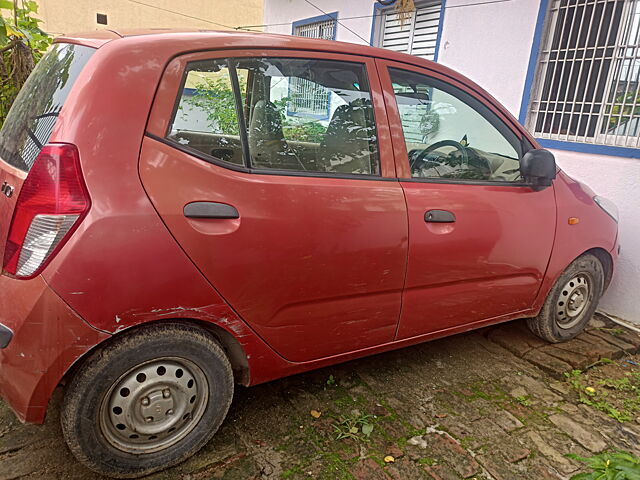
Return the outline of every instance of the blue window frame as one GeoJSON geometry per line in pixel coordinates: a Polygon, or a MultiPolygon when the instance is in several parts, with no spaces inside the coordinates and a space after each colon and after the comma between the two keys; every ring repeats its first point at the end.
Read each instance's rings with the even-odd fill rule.
{"type": "Polygon", "coordinates": [[[640,121],[640,87],[638,81],[640,70],[640,0],[630,0],[625,2],[588,0],[576,3],[563,3],[556,0],[541,0],[537,20],[519,116],[520,122],[527,125],[542,146],[549,148],[596,154],[640,158],[640,142],[638,133],[640,121]],[[602,18],[602,22],[592,22],[593,18],[602,18]]]}

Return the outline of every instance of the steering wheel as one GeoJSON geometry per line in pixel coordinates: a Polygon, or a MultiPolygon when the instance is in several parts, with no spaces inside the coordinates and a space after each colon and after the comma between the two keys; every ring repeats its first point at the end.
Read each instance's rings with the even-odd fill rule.
{"type": "Polygon", "coordinates": [[[468,154],[466,148],[460,143],[453,140],[442,140],[431,145],[427,147],[410,162],[410,167],[412,173],[416,171],[420,168],[420,163],[426,163],[425,157],[434,151],[442,147],[448,146],[456,148],[461,153],[462,159],[462,163],[466,165],[468,164],[469,160],[468,154]]]}

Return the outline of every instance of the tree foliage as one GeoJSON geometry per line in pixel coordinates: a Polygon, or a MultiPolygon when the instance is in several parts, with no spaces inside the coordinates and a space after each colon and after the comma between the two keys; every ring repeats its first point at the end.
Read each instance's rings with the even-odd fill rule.
{"type": "MultiPolygon", "coordinates": [[[[202,109],[206,114],[211,130],[225,135],[239,135],[239,132],[234,92],[228,79],[224,77],[217,78],[205,78],[195,85],[195,93],[186,102],[192,106],[202,109]]],[[[294,121],[286,115],[287,107],[291,100],[289,96],[273,102],[279,112],[281,125],[286,139],[292,141],[300,141],[320,143],[326,133],[326,127],[316,121],[305,122],[301,121],[294,121]]],[[[240,76],[239,81],[240,90],[246,93],[246,81],[240,76]]],[[[275,124],[271,131],[277,130],[275,124]]]]}
{"type": "Polygon", "coordinates": [[[39,28],[40,19],[34,17],[38,10],[37,2],[30,0],[0,0],[0,95],[0,125],[2,124],[17,94],[38,61],[51,43],[52,38],[39,28]]]}
{"type": "MultiPolygon", "coordinates": [[[[210,125],[213,131],[228,135],[239,135],[239,130],[236,112],[236,106],[234,93],[228,79],[223,77],[221,78],[206,78],[196,85],[196,90],[194,95],[187,100],[188,103],[205,111],[210,125]]],[[[240,88],[244,91],[246,85],[242,79],[240,79],[240,88]]]]}

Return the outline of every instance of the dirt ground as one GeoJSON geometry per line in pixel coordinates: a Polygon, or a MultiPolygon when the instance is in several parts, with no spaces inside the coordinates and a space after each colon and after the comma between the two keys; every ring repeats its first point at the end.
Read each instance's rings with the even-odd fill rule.
{"type": "MultiPolygon", "coordinates": [[[[209,479],[315,478],[336,479],[426,479],[445,480],[466,478],[506,480],[568,478],[583,467],[565,456],[568,452],[586,456],[605,450],[618,448],[640,453],[640,336],[595,319],[591,330],[567,345],[550,346],[528,334],[521,321],[465,334],[296,376],[252,388],[238,387],[229,415],[217,435],[200,453],[178,466],[148,478],[198,480],[209,479]]],[[[79,465],[65,447],[59,427],[58,407],[61,391],[57,393],[44,426],[21,425],[6,405],[0,401],[0,479],[90,479],[99,478],[79,465]]]]}

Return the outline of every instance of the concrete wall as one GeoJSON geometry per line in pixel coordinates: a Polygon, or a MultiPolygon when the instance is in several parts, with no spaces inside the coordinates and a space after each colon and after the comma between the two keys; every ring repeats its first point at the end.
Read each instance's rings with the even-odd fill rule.
{"type": "MultiPolygon", "coordinates": [[[[373,11],[373,2],[368,0],[314,0],[314,3],[327,13],[339,12],[338,19],[343,25],[338,24],[336,31],[336,40],[346,42],[365,44],[369,43],[372,19],[368,17],[373,11]],[[365,16],[365,18],[348,19],[342,20],[343,17],[365,16]],[[348,30],[353,30],[356,34],[348,30]]],[[[273,33],[292,34],[291,22],[318,16],[323,14],[319,10],[310,5],[303,0],[264,0],[264,24],[269,25],[274,24],[285,23],[285,25],[277,25],[266,27],[265,31],[273,33]]]]}
{"type": "MultiPolygon", "coordinates": [[[[438,61],[461,72],[482,86],[501,102],[517,117],[520,110],[539,8],[540,0],[446,0],[446,5],[438,61]]],[[[622,250],[619,266],[611,286],[601,303],[601,309],[612,314],[640,324],[640,248],[640,159],[636,159],[597,155],[558,150],[554,152],[559,165],[571,176],[589,185],[593,190],[615,202],[620,210],[620,239],[622,250]]],[[[319,15],[318,11],[304,2],[293,0],[265,0],[265,24],[289,22],[319,15]]],[[[374,1],[362,0],[347,2],[336,0],[315,0],[318,6],[328,12],[339,11],[338,18],[372,15],[374,1]]],[[[344,20],[346,25],[368,40],[370,36],[372,18],[344,20]]],[[[336,39],[358,43],[366,43],[338,24],[336,39]]],[[[275,27],[266,27],[267,32],[291,33],[291,24],[275,27]]]]}
{"type": "Polygon", "coordinates": [[[39,8],[39,17],[44,20],[40,28],[54,35],[91,31],[98,29],[155,28],[187,28],[222,29],[211,22],[232,26],[261,24],[263,19],[263,0],[183,0],[179,2],[168,0],[142,0],[145,5],[126,0],[37,0],[39,8]],[[108,25],[97,24],[96,13],[107,14],[108,25]]]}

